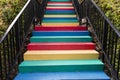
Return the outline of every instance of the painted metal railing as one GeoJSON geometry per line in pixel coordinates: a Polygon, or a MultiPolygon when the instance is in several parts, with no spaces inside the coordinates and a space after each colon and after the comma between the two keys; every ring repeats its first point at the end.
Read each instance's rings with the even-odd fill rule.
{"type": "Polygon", "coordinates": [[[5,33],[0,39],[0,80],[13,80],[13,78],[17,73],[18,66],[21,62],[23,59],[23,54],[25,50],[26,52],[26,46],[29,39],[29,36],[28,36],[30,32],[30,29],[32,29],[33,22],[34,24],[36,20],[37,22],[37,19],[42,20],[42,17],[44,12],[44,8],[46,4],[46,1],[48,0],[44,0],[40,3],[37,2],[37,0],[28,0],[27,2],[20,12],[16,17],[9,27],[8,28],[5,33]]]}
{"type": "Polygon", "coordinates": [[[94,32],[92,33],[96,35],[92,36],[95,37],[95,42],[99,43],[98,44],[97,48],[96,49],[101,52],[100,57],[100,58],[105,64],[105,72],[106,70],[108,74],[109,72],[109,74],[113,79],[114,80],[120,80],[120,33],[110,21],[105,15],[102,11],[96,4],[94,1],[95,0],[84,0],[81,2],[78,1],[80,0],[73,0],[74,4],[76,7],[77,11],[79,14],[79,18],[86,18],[88,21],[88,27],[90,24],[91,32],[94,32]]]}

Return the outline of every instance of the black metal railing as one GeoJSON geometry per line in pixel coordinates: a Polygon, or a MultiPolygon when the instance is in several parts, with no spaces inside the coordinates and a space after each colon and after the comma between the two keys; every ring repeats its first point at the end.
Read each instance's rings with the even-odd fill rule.
{"type": "Polygon", "coordinates": [[[37,2],[37,0],[28,0],[27,2],[20,12],[16,17],[8,28],[5,33],[0,39],[0,80],[13,80],[13,78],[17,73],[18,66],[21,62],[22,60],[23,62],[23,54],[26,50],[26,48],[29,32],[30,34],[30,29],[31,29],[34,22],[35,22],[35,18],[39,18],[37,19],[42,20],[42,15],[43,17],[44,10],[47,0],[44,0],[40,3],[37,2]]]}
{"type": "Polygon", "coordinates": [[[94,1],[95,0],[82,0],[84,1],[80,3],[78,0],[74,0],[74,3],[78,3],[76,4],[75,4],[77,8],[77,10],[80,14],[79,13],[80,18],[82,18],[86,17],[91,28],[93,33],[94,33],[96,38],[97,38],[98,44],[99,47],[100,45],[99,51],[103,52],[101,53],[103,54],[99,56],[101,56],[100,59],[102,59],[102,60],[105,64],[107,68],[110,72],[108,73],[111,73],[111,77],[115,80],[120,80],[120,33],[110,21],[101,10],[96,4],[94,1]],[[79,5],[79,9],[78,7],[79,5]]]}

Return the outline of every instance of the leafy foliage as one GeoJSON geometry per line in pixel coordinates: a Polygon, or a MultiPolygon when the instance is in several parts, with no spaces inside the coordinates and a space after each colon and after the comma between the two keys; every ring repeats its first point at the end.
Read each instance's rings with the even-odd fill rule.
{"type": "Polygon", "coordinates": [[[99,0],[100,1],[98,2],[97,2],[98,0],[95,0],[96,1],[106,15],[117,28],[118,29],[120,30],[120,0],[99,0]]]}
{"type": "Polygon", "coordinates": [[[19,12],[27,0],[0,0],[0,34],[1,36],[2,32],[3,34],[6,29],[10,24],[19,12]]]}

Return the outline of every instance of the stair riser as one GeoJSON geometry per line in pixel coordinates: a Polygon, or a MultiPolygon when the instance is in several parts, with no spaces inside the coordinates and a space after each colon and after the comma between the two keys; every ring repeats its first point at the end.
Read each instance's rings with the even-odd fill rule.
{"type": "Polygon", "coordinates": [[[92,42],[92,38],[36,38],[32,37],[30,40],[30,42],[92,42]]]}
{"type": "Polygon", "coordinates": [[[45,27],[41,26],[36,26],[35,29],[35,31],[83,31],[87,30],[87,27],[84,27],[80,26],[79,28],[79,26],[73,27],[69,27],[71,26],[67,27],[47,27],[43,26],[45,27]]]}
{"type": "Polygon", "coordinates": [[[69,19],[78,17],[75,15],[44,15],[44,18],[51,18],[49,19],[56,18],[54,19],[61,18],[68,18],[69,19]]]}
{"type": "Polygon", "coordinates": [[[46,10],[74,10],[74,8],[46,8],[46,10]]]}
{"type": "Polygon", "coordinates": [[[28,45],[27,49],[28,47],[28,50],[94,50],[95,49],[95,45],[28,45]],[[86,48],[86,46],[87,46],[87,47],[86,48]]]}
{"type": "Polygon", "coordinates": [[[43,20],[43,23],[78,23],[78,20],[43,20]]]}
{"type": "Polygon", "coordinates": [[[73,72],[86,71],[102,71],[103,69],[103,65],[64,65],[56,66],[52,65],[54,66],[27,66],[19,67],[19,71],[20,73],[24,73],[37,72],[73,72]]]}
{"type": "Polygon", "coordinates": [[[83,31],[79,32],[44,32],[46,31],[42,32],[38,31],[33,31],[32,34],[34,36],[89,36],[91,34],[87,31],[81,32],[83,31]]]}
{"type": "Polygon", "coordinates": [[[42,26],[48,27],[52,27],[50,26],[55,27],[66,27],[73,26],[74,27],[79,26],[79,23],[77,22],[75,23],[71,22],[73,23],[68,22],[70,23],[42,23],[42,26]]]}
{"type": "Polygon", "coordinates": [[[45,14],[75,14],[75,11],[73,10],[47,10],[46,9],[45,14]]]}
{"type": "Polygon", "coordinates": [[[48,2],[71,2],[71,0],[48,0],[48,2]]]}
{"type": "Polygon", "coordinates": [[[53,53],[49,54],[38,54],[32,53],[34,54],[24,54],[24,60],[87,60],[94,59],[98,59],[98,54],[73,54],[75,53],[71,54],[51,54],[53,53]]]}
{"type": "Polygon", "coordinates": [[[43,21],[46,21],[44,20],[48,21],[53,20],[51,21],[56,20],[60,20],[58,21],[67,20],[65,21],[69,20],[67,21],[72,20],[77,21],[79,19],[75,18],[64,18],[66,17],[62,18],[55,18],[51,17],[53,18],[43,18],[43,21]]]}

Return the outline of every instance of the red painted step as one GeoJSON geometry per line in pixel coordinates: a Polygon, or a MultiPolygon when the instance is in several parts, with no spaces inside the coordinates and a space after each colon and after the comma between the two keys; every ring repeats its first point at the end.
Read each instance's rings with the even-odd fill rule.
{"type": "Polygon", "coordinates": [[[54,8],[51,8],[47,7],[46,10],[74,10],[74,8],[69,7],[71,8],[56,8],[58,7],[54,8]]]}
{"type": "Polygon", "coordinates": [[[72,26],[68,27],[51,27],[53,26],[49,27],[47,27],[43,26],[45,27],[39,26],[35,26],[35,31],[83,31],[87,30],[87,27],[83,26],[79,26],[73,27],[72,26]]]}
{"type": "Polygon", "coordinates": [[[95,44],[90,42],[91,43],[88,42],[86,43],[32,43],[28,44],[28,48],[27,46],[28,50],[94,50],[95,48],[95,44]]]}

